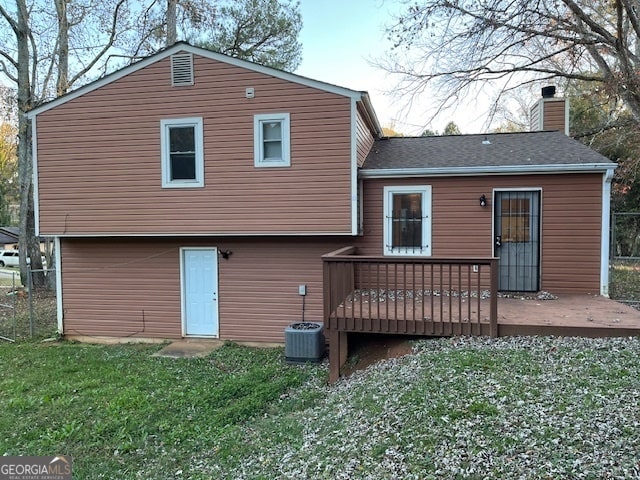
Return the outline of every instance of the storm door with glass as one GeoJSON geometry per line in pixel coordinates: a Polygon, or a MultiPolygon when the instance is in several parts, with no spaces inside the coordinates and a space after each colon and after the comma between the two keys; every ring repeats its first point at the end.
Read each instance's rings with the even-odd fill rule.
{"type": "Polygon", "coordinates": [[[498,290],[503,291],[512,291],[523,292],[538,291],[540,287],[540,191],[496,191],[494,199],[494,255],[499,258],[499,279],[498,290]]]}

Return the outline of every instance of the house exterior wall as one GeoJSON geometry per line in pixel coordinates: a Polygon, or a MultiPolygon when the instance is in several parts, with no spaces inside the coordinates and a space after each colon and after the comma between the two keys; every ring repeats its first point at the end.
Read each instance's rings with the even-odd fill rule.
{"type": "Polygon", "coordinates": [[[367,126],[359,107],[358,109],[357,116],[357,123],[356,125],[357,129],[356,133],[357,145],[357,163],[358,167],[362,167],[371,148],[374,142],[374,138],[370,130],[367,126]]]}
{"type": "Polygon", "coordinates": [[[357,238],[355,245],[362,254],[383,255],[383,191],[385,186],[432,185],[432,258],[493,257],[492,206],[492,189],[513,188],[541,188],[541,245],[541,289],[556,293],[600,293],[602,173],[585,174],[457,177],[437,177],[417,179],[365,179],[364,184],[364,235],[357,238]],[[479,206],[479,197],[483,194],[487,197],[488,205],[484,208],[479,206]]]}
{"type": "Polygon", "coordinates": [[[568,134],[567,129],[568,124],[566,99],[562,98],[542,98],[531,108],[530,115],[530,124],[532,131],[545,130],[556,130],[568,134]]]}
{"type": "Polygon", "coordinates": [[[182,334],[181,312],[180,247],[215,247],[233,252],[228,260],[218,257],[219,338],[228,340],[283,343],[285,326],[302,319],[302,297],[298,295],[298,285],[307,285],[304,321],[322,322],[323,295],[322,290],[322,255],[345,245],[345,240],[338,237],[319,239],[302,238],[292,239],[279,237],[258,240],[245,238],[138,239],[132,238],[116,241],[112,239],[61,239],[63,291],[64,332],[67,336],[82,337],[180,338],[182,334]]]}
{"type": "Polygon", "coordinates": [[[566,110],[565,99],[558,98],[560,99],[543,99],[543,121],[542,130],[558,130],[561,132],[565,132],[567,119],[566,118],[566,110]]]}
{"type": "Polygon", "coordinates": [[[75,235],[232,234],[289,234],[294,233],[351,234],[352,99],[199,56],[194,54],[195,85],[172,88],[168,57],[40,114],[36,117],[39,215],[41,235],[75,235]],[[162,188],[160,130],[160,120],[202,116],[204,128],[204,188],[162,188]],[[291,125],[291,167],[255,168],[254,163],[254,113],[289,113],[291,125]],[[255,99],[244,98],[247,87],[255,88],[255,99]]]}

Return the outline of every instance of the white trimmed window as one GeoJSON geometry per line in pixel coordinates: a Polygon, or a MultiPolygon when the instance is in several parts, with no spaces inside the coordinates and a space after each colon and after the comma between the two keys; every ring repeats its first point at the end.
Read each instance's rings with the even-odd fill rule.
{"type": "Polygon", "coordinates": [[[290,115],[287,113],[277,113],[275,114],[259,114],[254,116],[254,163],[255,167],[290,167],[290,115]]]}
{"type": "Polygon", "coordinates": [[[162,187],[168,188],[204,187],[203,134],[203,120],[199,117],[177,119],[167,119],[161,121],[161,149],[162,171],[162,187]]]}
{"type": "Polygon", "coordinates": [[[397,187],[384,187],[384,255],[431,256],[431,186],[401,186],[397,187]]]}

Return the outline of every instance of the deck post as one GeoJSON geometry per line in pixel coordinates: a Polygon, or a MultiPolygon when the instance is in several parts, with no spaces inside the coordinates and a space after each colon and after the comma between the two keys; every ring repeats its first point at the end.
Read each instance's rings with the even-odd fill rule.
{"type": "Polygon", "coordinates": [[[348,351],[347,333],[338,330],[334,328],[329,330],[329,383],[332,384],[339,380],[341,368],[346,362],[348,351]]]}
{"type": "Polygon", "coordinates": [[[493,258],[490,262],[491,277],[490,282],[490,337],[494,338],[498,336],[497,314],[498,308],[498,281],[499,277],[498,272],[498,258],[493,258]]]}
{"type": "Polygon", "coordinates": [[[323,319],[329,344],[329,383],[336,382],[347,359],[348,351],[348,334],[363,332],[378,333],[415,334],[430,336],[469,335],[489,335],[496,338],[500,333],[498,318],[499,259],[494,257],[470,258],[395,258],[380,256],[357,255],[357,248],[350,246],[323,255],[323,319]],[[472,323],[472,297],[477,293],[477,319],[472,323]],[[481,294],[488,288],[491,292],[488,303],[481,294]],[[469,299],[462,297],[466,285],[469,299]],[[391,295],[399,292],[407,292],[407,295],[391,295]],[[464,309],[463,301],[468,301],[469,305],[464,309]],[[491,284],[487,286],[487,273],[491,284]]]}

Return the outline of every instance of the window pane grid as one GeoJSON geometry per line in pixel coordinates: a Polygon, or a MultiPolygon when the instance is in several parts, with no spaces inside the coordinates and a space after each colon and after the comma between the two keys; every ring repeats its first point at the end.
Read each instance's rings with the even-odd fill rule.
{"type": "Polygon", "coordinates": [[[282,135],[282,126],[281,122],[269,121],[271,122],[263,122],[263,135],[264,141],[268,141],[272,140],[281,141],[282,135]]]}
{"type": "Polygon", "coordinates": [[[407,255],[431,256],[431,185],[420,186],[384,186],[384,255],[407,255]]]}
{"type": "Polygon", "coordinates": [[[263,156],[265,161],[282,161],[282,126],[281,122],[268,121],[263,123],[263,156]]]}
{"type": "Polygon", "coordinates": [[[170,159],[170,176],[171,180],[195,180],[196,176],[195,159],[195,153],[191,154],[187,153],[177,153],[175,154],[171,154],[170,159]]]}
{"type": "Polygon", "coordinates": [[[170,127],[169,131],[170,145],[170,152],[195,152],[195,132],[193,126],[181,126],[179,127],[170,127]]]}
{"type": "Polygon", "coordinates": [[[170,181],[179,180],[196,180],[195,126],[181,126],[179,127],[169,127],[169,140],[170,146],[169,151],[170,165],[170,170],[169,175],[170,181]]]}
{"type": "Polygon", "coordinates": [[[530,241],[530,220],[531,216],[529,199],[525,198],[504,198],[501,205],[502,211],[502,224],[501,233],[503,242],[526,242],[530,241]]]}
{"type": "Polygon", "coordinates": [[[270,161],[277,160],[282,160],[282,146],[281,142],[277,141],[269,141],[264,143],[264,159],[267,161],[272,160],[270,161]]]}
{"type": "Polygon", "coordinates": [[[422,195],[418,193],[411,193],[407,194],[393,194],[393,208],[391,220],[392,228],[392,248],[405,247],[403,248],[422,249],[422,224],[423,220],[422,209],[422,195]]]}

